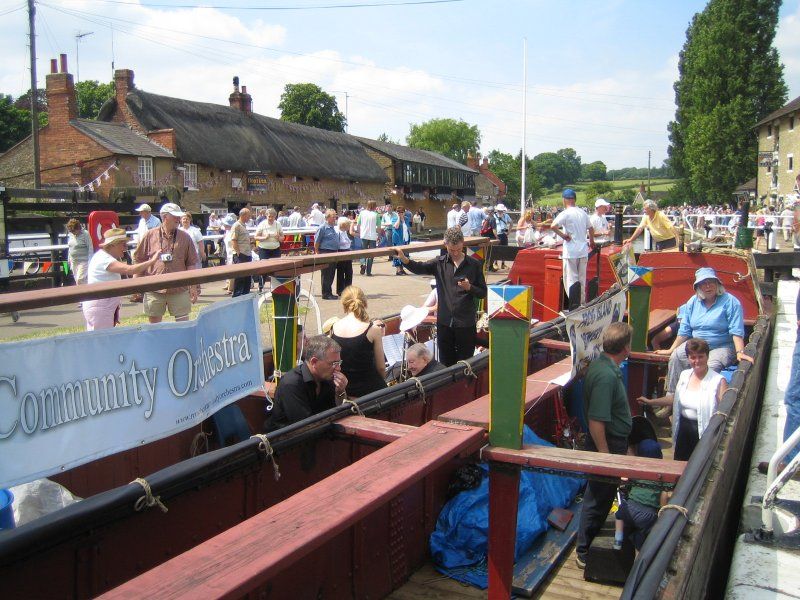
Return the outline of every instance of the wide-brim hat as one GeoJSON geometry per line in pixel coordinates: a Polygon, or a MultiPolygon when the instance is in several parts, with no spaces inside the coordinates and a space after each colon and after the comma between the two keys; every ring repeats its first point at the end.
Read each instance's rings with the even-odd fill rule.
{"type": "Polygon", "coordinates": [[[413,328],[422,323],[428,315],[428,310],[424,307],[416,307],[411,305],[407,305],[402,308],[400,315],[401,317],[401,322],[399,328],[402,333],[413,328]]]}
{"type": "Polygon", "coordinates": [[[107,246],[119,241],[123,241],[127,242],[127,235],[126,231],[120,228],[111,228],[113,229],[106,230],[103,234],[103,241],[99,245],[103,248],[107,247],[107,246]]]}
{"type": "Polygon", "coordinates": [[[503,212],[507,211],[507,209],[505,205],[501,203],[499,204],[497,204],[495,208],[498,211],[503,211],[503,212]]]}
{"type": "Polygon", "coordinates": [[[224,218],[223,218],[221,222],[222,222],[223,226],[229,227],[233,227],[237,220],[236,218],[233,214],[229,214],[224,218]]]}
{"type": "Polygon", "coordinates": [[[695,274],[695,280],[693,286],[695,289],[702,282],[706,280],[711,279],[715,280],[719,285],[723,285],[721,281],[716,274],[715,269],[708,267],[702,267],[697,270],[695,274]]]}

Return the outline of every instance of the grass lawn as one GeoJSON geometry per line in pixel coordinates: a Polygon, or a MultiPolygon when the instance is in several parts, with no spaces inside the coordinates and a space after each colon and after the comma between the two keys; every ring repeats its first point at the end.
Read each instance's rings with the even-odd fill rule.
{"type": "MultiPolygon", "coordinates": [[[[578,205],[588,206],[595,198],[587,198],[584,190],[593,182],[582,182],[576,184],[566,185],[563,187],[571,187],[576,191],[578,205]]],[[[612,185],[614,190],[628,188],[637,191],[643,180],[637,179],[635,180],[628,180],[612,181],[606,182],[612,185]]],[[[651,191],[667,191],[673,186],[676,180],[672,179],[653,179],[651,182],[651,191]]],[[[561,192],[556,192],[547,195],[537,201],[538,204],[549,205],[560,205],[561,201],[561,192]]]]}

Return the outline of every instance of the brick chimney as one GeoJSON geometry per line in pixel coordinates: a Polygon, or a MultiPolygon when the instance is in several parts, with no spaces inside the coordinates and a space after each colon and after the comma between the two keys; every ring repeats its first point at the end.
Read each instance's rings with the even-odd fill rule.
{"type": "Polygon", "coordinates": [[[51,72],[46,77],[46,92],[48,107],[48,121],[50,125],[56,128],[67,125],[70,121],[78,118],[77,102],[73,77],[67,70],[67,54],[60,54],[60,71],[55,59],[51,60],[51,72]]]}
{"type": "Polygon", "coordinates": [[[246,86],[242,86],[241,93],[239,87],[239,77],[234,75],[233,82],[234,90],[229,97],[229,105],[233,108],[235,108],[247,114],[252,113],[252,97],[247,92],[246,86]]]}
{"type": "Polygon", "coordinates": [[[475,170],[479,170],[479,159],[470,152],[468,152],[466,162],[466,166],[475,170]]]}
{"type": "Polygon", "coordinates": [[[112,120],[116,122],[126,123],[137,131],[141,131],[142,129],[135,117],[130,112],[127,103],[127,94],[135,89],[134,80],[134,72],[129,69],[118,69],[114,71],[115,96],[116,108],[112,120]]]}

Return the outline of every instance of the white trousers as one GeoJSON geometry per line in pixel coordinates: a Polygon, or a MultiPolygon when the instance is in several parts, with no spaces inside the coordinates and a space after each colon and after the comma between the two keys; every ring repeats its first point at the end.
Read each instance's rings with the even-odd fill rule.
{"type": "Polygon", "coordinates": [[[572,285],[576,282],[580,282],[581,290],[580,301],[583,305],[586,301],[586,274],[588,257],[580,258],[563,258],[563,279],[564,285],[567,295],[569,295],[569,291],[572,285]]]}

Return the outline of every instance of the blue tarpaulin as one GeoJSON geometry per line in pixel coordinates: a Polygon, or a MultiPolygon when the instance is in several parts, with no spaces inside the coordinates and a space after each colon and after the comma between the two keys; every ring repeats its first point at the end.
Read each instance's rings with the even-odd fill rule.
{"type": "MultiPolygon", "coordinates": [[[[439,516],[436,527],[430,538],[430,549],[436,568],[443,573],[457,580],[485,589],[488,585],[486,568],[489,514],[488,465],[481,464],[484,474],[480,485],[474,489],[463,491],[446,503],[439,516]]],[[[521,470],[515,554],[516,561],[549,526],[546,520],[552,508],[567,508],[583,484],[581,480],[526,470],[521,470]]],[[[553,446],[537,436],[526,426],[523,432],[523,442],[527,445],[553,446]]]]}

